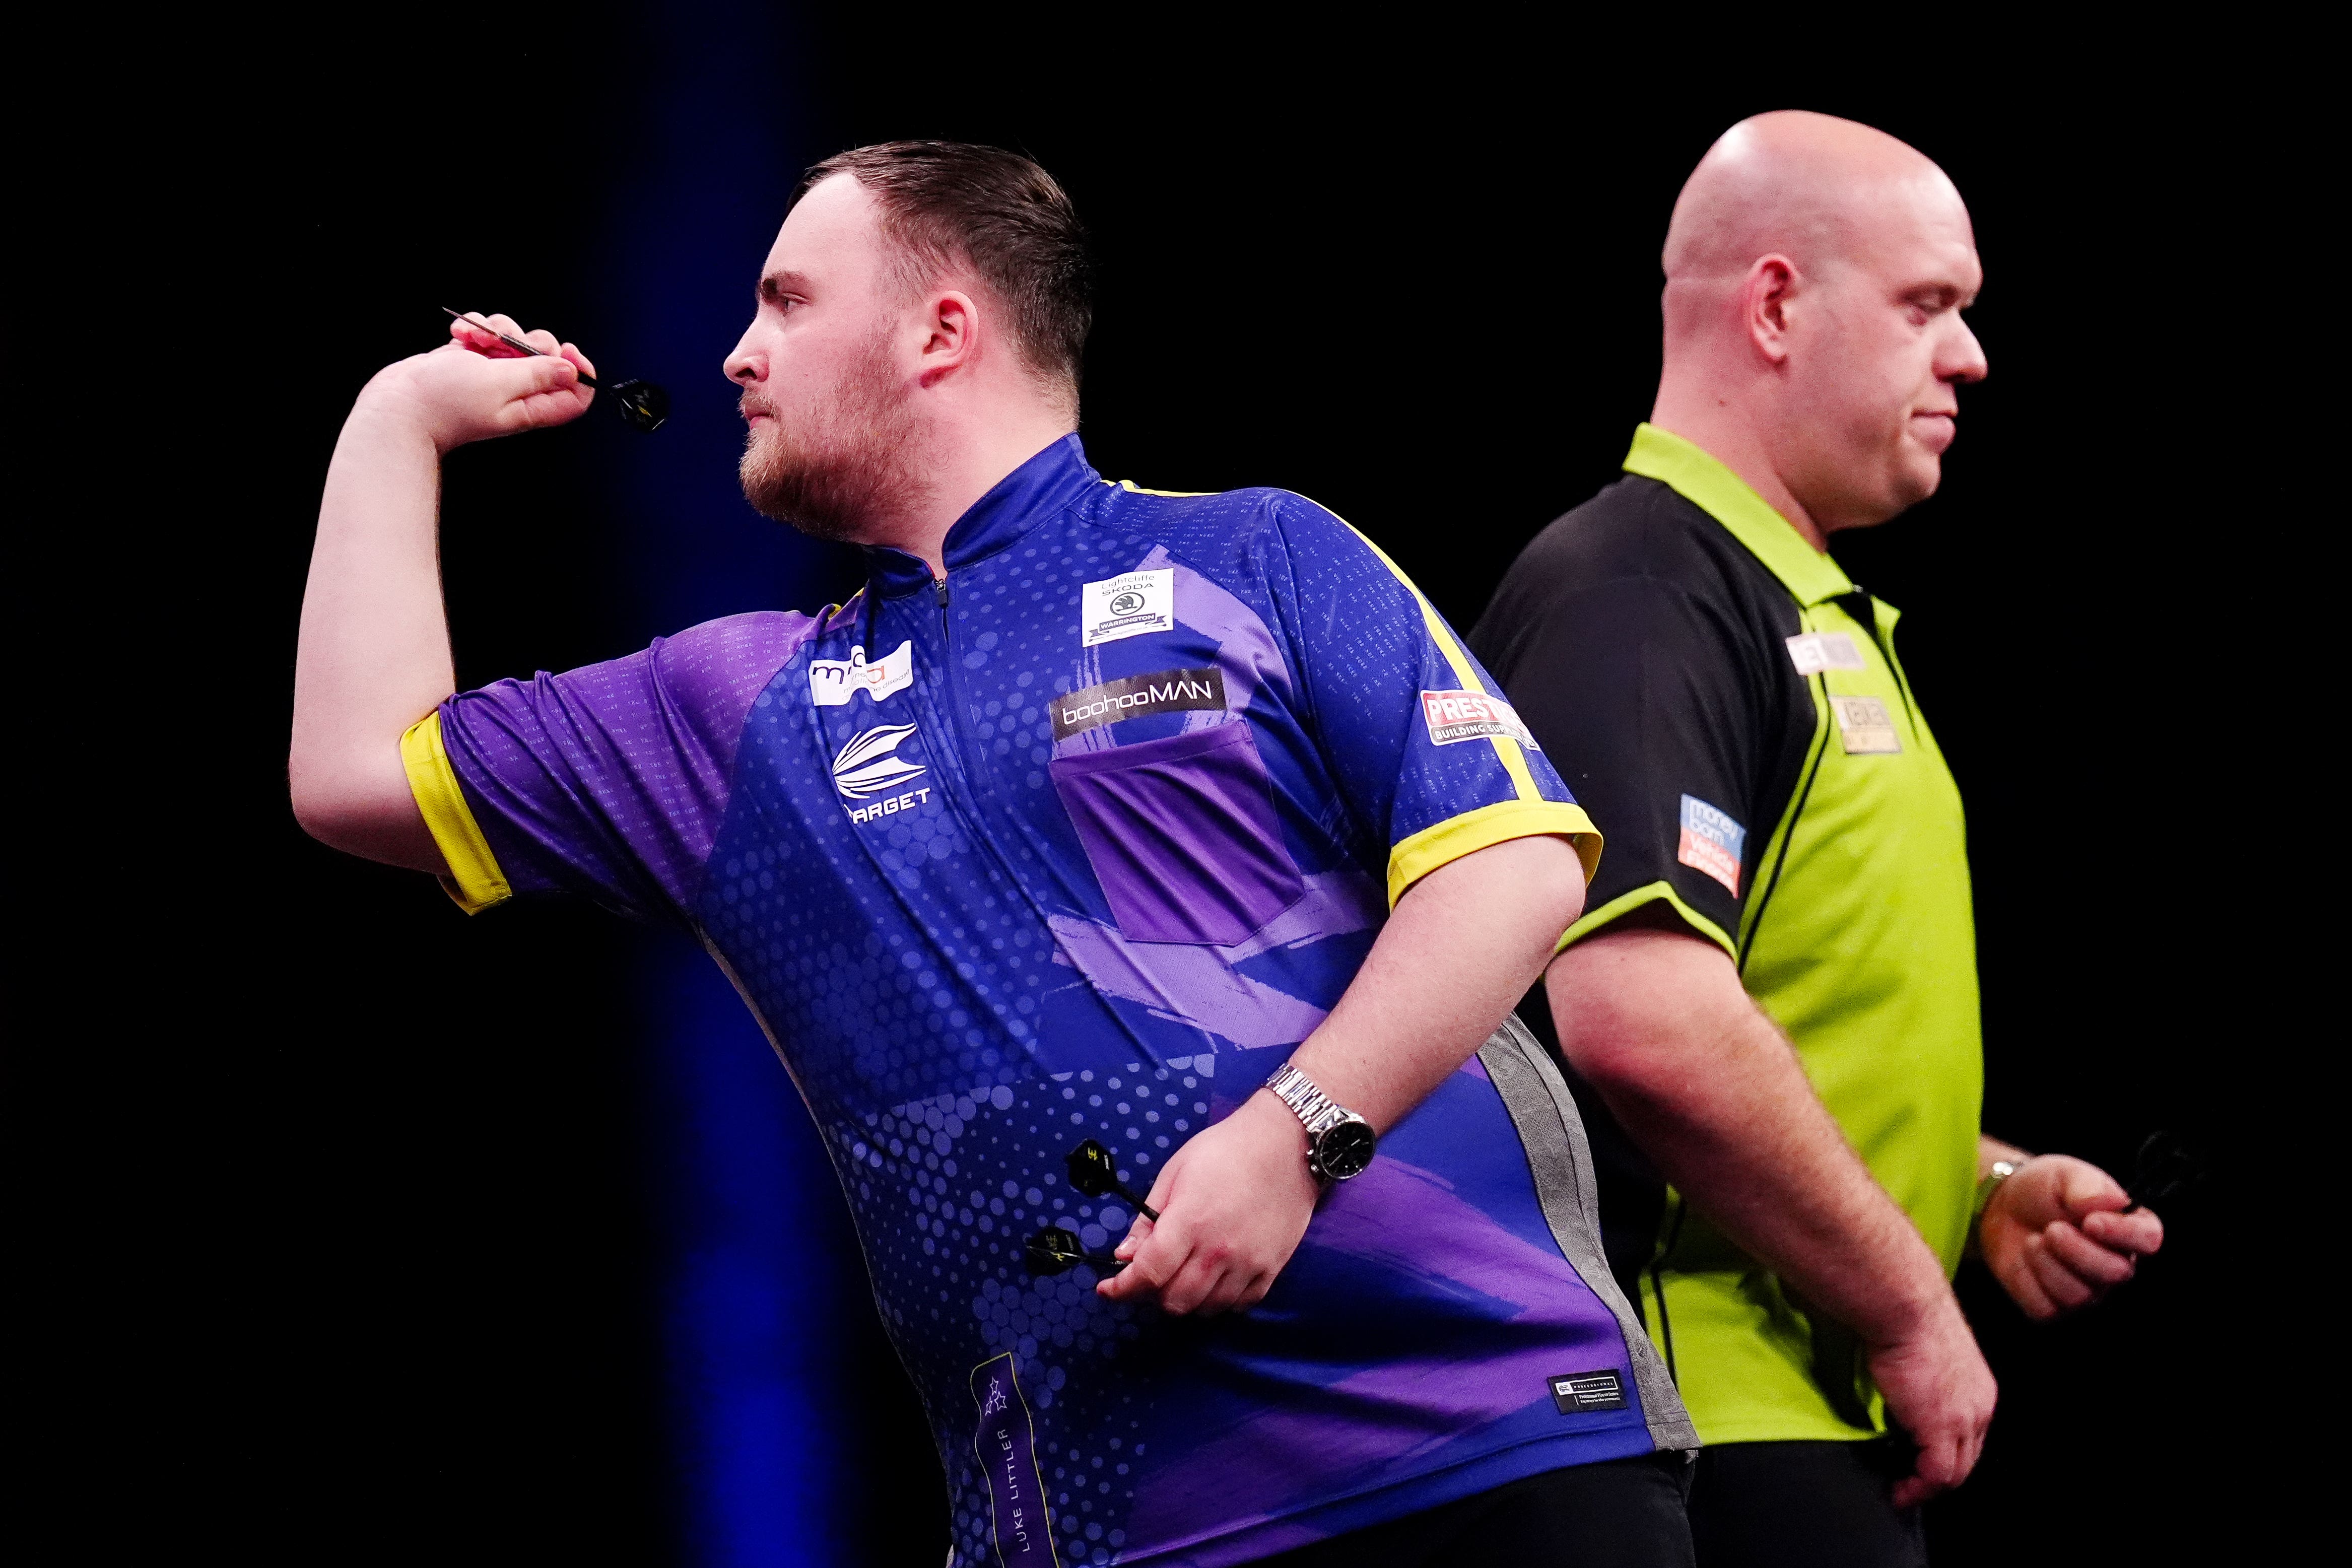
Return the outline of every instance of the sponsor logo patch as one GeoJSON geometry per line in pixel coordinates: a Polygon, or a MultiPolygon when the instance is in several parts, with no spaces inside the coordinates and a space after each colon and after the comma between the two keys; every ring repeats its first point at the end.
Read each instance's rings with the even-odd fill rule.
{"type": "Polygon", "coordinates": [[[1169,670],[1114,680],[1055,698],[1051,705],[1052,735],[1056,741],[1098,726],[1151,714],[1191,710],[1223,711],[1227,706],[1221,670],[1213,667],[1169,670]]]}
{"type": "Polygon", "coordinates": [[[1531,750],[1541,750],[1509,703],[1498,696],[1457,690],[1423,691],[1421,695],[1424,721],[1433,745],[1447,745],[1490,737],[1511,739],[1531,750]]]}
{"type": "Polygon", "coordinates": [[[1717,808],[1685,793],[1680,796],[1680,835],[1676,861],[1717,881],[1736,897],[1739,894],[1740,870],[1746,831],[1743,826],[1717,808]]]}
{"type": "Polygon", "coordinates": [[[832,762],[832,774],[838,792],[845,800],[862,801],[893,792],[926,772],[926,768],[896,756],[897,749],[918,732],[915,724],[879,726],[861,732],[844,747],[832,762]]]}
{"type": "Polygon", "coordinates": [[[845,706],[861,692],[877,703],[911,685],[915,670],[910,639],[877,662],[868,662],[863,646],[853,647],[849,660],[812,660],[809,668],[811,696],[815,706],[822,707],[845,706]]]}
{"type": "Polygon", "coordinates": [[[1173,568],[1126,573],[1081,587],[1081,646],[1087,647],[1136,635],[1173,630],[1173,568]]]}
{"type": "Polygon", "coordinates": [[[1786,638],[1785,643],[1797,673],[1805,677],[1832,669],[1855,671],[1866,670],[1869,666],[1850,635],[1834,632],[1811,632],[1786,638]]]}
{"type": "Polygon", "coordinates": [[[1565,1416],[1601,1411],[1623,1410],[1629,1408],[1620,1375],[1612,1370],[1553,1376],[1547,1381],[1559,1409],[1565,1416]]]}
{"type": "Polygon", "coordinates": [[[1895,724],[1883,700],[1874,696],[1832,695],[1829,699],[1838,727],[1843,748],[1848,755],[1900,754],[1902,748],[1895,724]]]}

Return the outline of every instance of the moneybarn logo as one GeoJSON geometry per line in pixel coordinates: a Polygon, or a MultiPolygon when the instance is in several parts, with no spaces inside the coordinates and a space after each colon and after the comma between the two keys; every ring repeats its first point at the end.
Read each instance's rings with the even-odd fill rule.
{"type": "Polygon", "coordinates": [[[1101,725],[1157,713],[1195,710],[1224,711],[1226,700],[1221,670],[1212,667],[1162,671],[1111,681],[1055,698],[1050,709],[1052,734],[1056,741],[1101,725]]]}
{"type": "Polygon", "coordinates": [[[925,767],[896,756],[898,747],[918,732],[915,724],[875,727],[861,733],[845,746],[832,762],[832,772],[837,791],[847,802],[874,802],[852,806],[848,816],[859,824],[927,803],[930,787],[902,790],[902,787],[928,772],[925,767]]]}
{"type": "Polygon", "coordinates": [[[1511,706],[1501,697],[1461,690],[1441,691],[1423,690],[1421,695],[1425,724],[1433,745],[1449,745],[1484,737],[1508,738],[1531,750],[1541,750],[1511,706]]]}
{"type": "Polygon", "coordinates": [[[1743,825],[1716,806],[1685,793],[1680,795],[1680,831],[1676,861],[1716,880],[1735,896],[1738,895],[1746,830],[1743,825]]]}

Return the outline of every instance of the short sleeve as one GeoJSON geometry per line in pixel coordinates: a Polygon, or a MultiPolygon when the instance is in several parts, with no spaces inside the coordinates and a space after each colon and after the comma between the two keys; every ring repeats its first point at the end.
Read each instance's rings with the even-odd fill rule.
{"type": "Polygon", "coordinates": [[[525,681],[505,681],[451,697],[403,741],[412,790],[450,867],[451,892],[470,913],[517,893],[565,892],[626,913],[690,918],[703,870],[726,810],[740,733],[753,701],[815,627],[805,615],[767,612],[708,622],[622,659],[525,681]]]}
{"type": "Polygon", "coordinates": [[[1756,860],[1775,824],[1759,819],[1765,808],[1769,716],[1761,711],[1752,672],[1757,665],[1735,618],[1669,582],[1640,576],[1545,599],[1524,618],[1501,627],[1482,620],[1476,641],[1495,660],[1518,712],[1610,838],[1607,861],[1588,894],[1587,913],[1563,940],[1563,947],[1642,905],[1664,899],[1696,930],[1733,954],[1756,860]]]}
{"type": "Polygon", "coordinates": [[[1600,835],[1495,683],[1408,579],[1369,540],[1328,511],[1297,497],[1283,496],[1277,508],[1279,559],[1269,563],[1276,603],[1325,756],[1349,810],[1385,846],[1391,905],[1416,881],[1450,862],[1507,839],[1558,833],[1574,841],[1589,878],[1601,852],[1600,835]]]}

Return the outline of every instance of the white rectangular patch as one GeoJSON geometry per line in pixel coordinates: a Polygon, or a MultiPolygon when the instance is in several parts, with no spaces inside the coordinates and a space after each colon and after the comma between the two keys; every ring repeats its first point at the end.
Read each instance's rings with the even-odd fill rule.
{"type": "Polygon", "coordinates": [[[877,662],[867,662],[863,646],[852,647],[850,660],[812,660],[808,670],[813,704],[820,707],[846,706],[860,691],[877,703],[911,685],[914,671],[911,639],[877,662]]]}
{"type": "Polygon", "coordinates": [[[1485,737],[1508,738],[1531,750],[1541,750],[1509,703],[1500,697],[1460,690],[1442,691],[1423,691],[1421,695],[1424,721],[1433,744],[1443,746],[1485,737]]]}
{"type": "Polygon", "coordinates": [[[1082,647],[1086,647],[1145,633],[1168,632],[1173,629],[1173,568],[1130,572],[1083,585],[1081,606],[1082,647]]]}
{"type": "Polygon", "coordinates": [[[1829,700],[1839,728],[1843,749],[1849,755],[1899,754],[1902,749],[1895,725],[1883,699],[1873,696],[1832,695],[1829,700]]]}
{"type": "Polygon", "coordinates": [[[1865,670],[1869,666],[1850,635],[1837,632],[1812,632],[1787,638],[1785,642],[1797,673],[1805,677],[1831,669],[1856,671],[1865,670]]]}

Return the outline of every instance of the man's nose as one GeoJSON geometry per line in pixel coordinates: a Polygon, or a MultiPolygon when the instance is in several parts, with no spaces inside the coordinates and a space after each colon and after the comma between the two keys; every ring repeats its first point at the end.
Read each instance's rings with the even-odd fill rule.
{"type": "Polygon", "coordinates": [[[751,335],[748,331],[726,359],[722,367],[729,380],[747,385],[754,384],[765,379],[767,367],[765,355],[755,350],[751,345],[751,335]]]}
{"type": "Polygon", "coordinates": [[[1982,381],[1989,373],[1989,361],[1981,344],[1967,323],[1956,319],[1957,332],[1947,341],[1937,366],[1938,378],[1948,382],[1971,383],[1982,381]]]}

